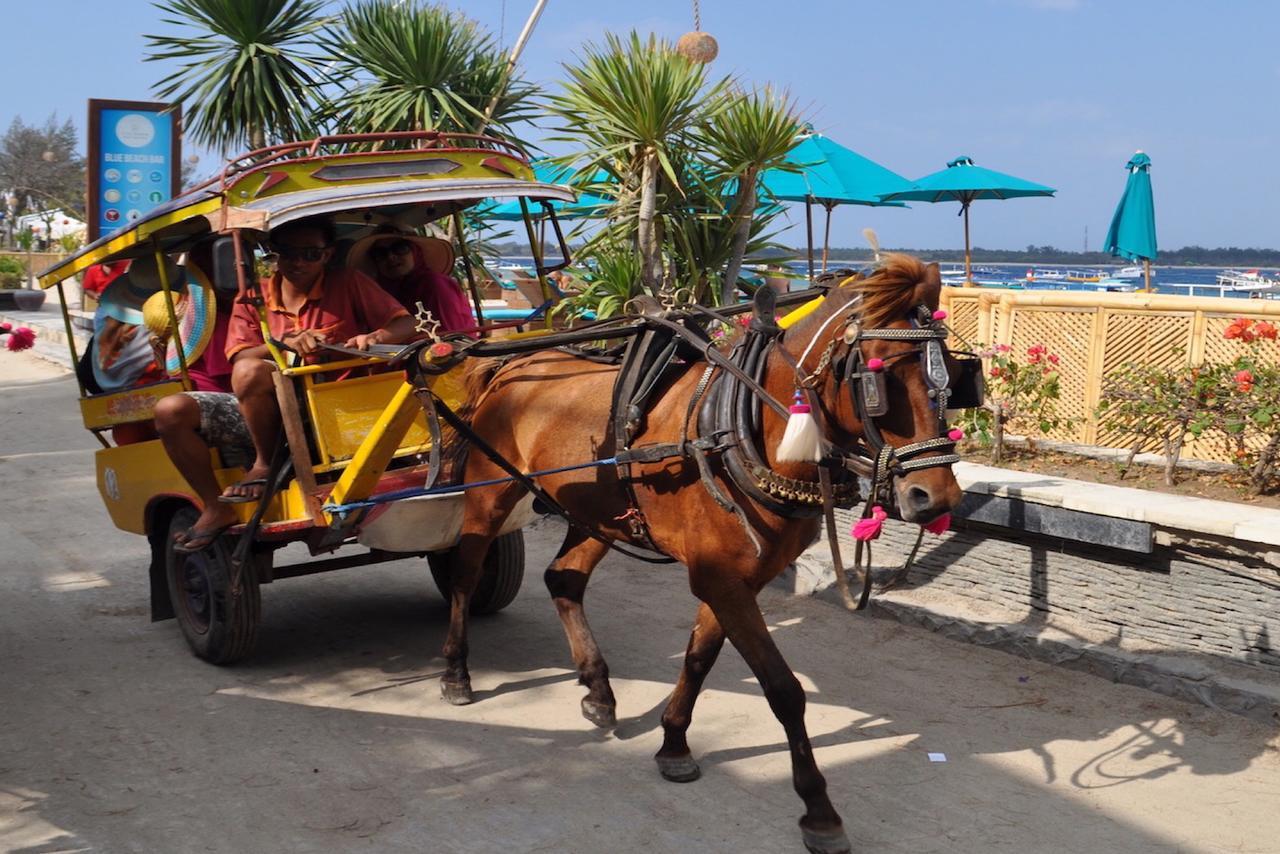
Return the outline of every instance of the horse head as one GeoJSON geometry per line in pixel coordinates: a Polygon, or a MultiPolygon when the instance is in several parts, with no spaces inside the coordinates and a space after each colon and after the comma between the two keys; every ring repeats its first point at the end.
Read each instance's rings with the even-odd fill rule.
{"type": "Polygon", "coordinates": [[[872,467],[873,501],[890,488],[903,520],[925,524],[956,508],[963,494],[951,470],[956,432],[949,431],[944,416],[949,398],[956,392],[954,378],[961,374],[959,361],[946,350],[939,306],[941,279],[937,264],[925,264],[912,256],[893,254],[868,276],[852,276],[830,290],[821,308],[791,330],[798,345],[805,348],[799,360],[803,382],[816,392],[832,443],[872,467]]]}

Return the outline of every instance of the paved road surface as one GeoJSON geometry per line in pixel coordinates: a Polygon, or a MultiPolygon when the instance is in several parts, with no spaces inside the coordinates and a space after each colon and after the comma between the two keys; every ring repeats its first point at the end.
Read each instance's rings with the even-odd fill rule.
{"type": "MultiPolygon", "coordinates": [[[[445,610],[419,560],[279,582],[264,588],[264,626],[255,658],[232,669],[210,667],[188,655],[174,622],[148,623],[144,541],[112,529],[93,489],[92,438],[78,427],[72,382],[26,357],[0,352],[0,554],[0,850],[127,852],[791,852],[801,850],[783,736],[739,656],[726,649],[698,707],[691,738],[704,778],[686,786],[662,782],[650,758],[660,743],[658,716],[678,669],[694,607],[680,571],[608,558],[593,585],[587,605],[614,676],[621,725],[609,735],[584,722],[560,627],[541,588],[540,574],[563,529],[549,521],[528,532],[530,578],[507,612],[475,622],[472,647],[477,704],[455,709],[437,699],[445,610]]],[[[762,598],[775,637],[809,691],[808,723],[818,757],[856,850],[871,852],[1276,851],[1280,833],[1280,773],[1275,732],[1243,719],[949,640],[888,621],[845,614],[828,599],[797,600],[770,589],[762,598]]]]}

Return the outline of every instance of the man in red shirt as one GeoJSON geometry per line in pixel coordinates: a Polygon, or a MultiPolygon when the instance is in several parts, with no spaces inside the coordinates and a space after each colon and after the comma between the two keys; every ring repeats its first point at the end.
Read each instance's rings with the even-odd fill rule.
{"type": "MultiPolygon", "coordinates": [[[[354,271],[327,268],[333,255],[334,231],[330,221],[311,217],[273,229],[268,241],[278,260],[276,275],[260,283],[270,335],[307,361],[316,360],[327,342],[363,350],[374,344],[405,342],[415,334],[415,321],[406,310],[367,277],[354,271]]],[[[231,362],[231,386],[239,411],[222,404],[209,419],[220,426],[217,432],[250,437],[255,457],[243,479],[217,495],[212,471],[207,452],[198,463],[194,454],[173,460],[205,505],[193,528],[180,537],[179,549],[198,552],[238,519],[226,504],[256,501],[261,497],[279,436],[280,416],[272,378],[276,369],[263,338],[257,309],[246,303],[235,304],[227,329],[226,355],[231,362]]]]}

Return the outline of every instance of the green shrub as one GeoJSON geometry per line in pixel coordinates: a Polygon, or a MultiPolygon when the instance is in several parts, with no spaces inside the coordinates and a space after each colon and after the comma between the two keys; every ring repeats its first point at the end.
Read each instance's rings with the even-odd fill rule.
{"type": "Polygon", "coordinates": [[[14,289],[24,287],[27,276],[25,266],[18,259],[11,256],[0,256],[0,289],[14,289]]]}

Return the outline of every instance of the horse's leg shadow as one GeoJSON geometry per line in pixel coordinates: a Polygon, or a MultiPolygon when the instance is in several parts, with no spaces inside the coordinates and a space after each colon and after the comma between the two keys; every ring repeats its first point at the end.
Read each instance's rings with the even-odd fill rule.
{"type": "Polygon", "coordinates": [[[583,607],[583,596],[592,571],[608,551],[608,546],[571,527],[561,548],[544,575],[544,581],[557,609],[579,674],[579,682],[589,690],[580,703],[584,717],[598,727],[609,728],[616,726],[616,700],[609,681],[609,670],[587,621],[583,607]]]}
{"type": "Polygon", "coordinates": [[[686,738],[695,702],[707,675],[715,663],[725,638],[724,632],[710,607],[704,603],[700,606],[690,638],[679,679],[661,718],[664,735],[662,747],[655,756],[660,772],[665,779],[675,782],[692,782],[700,777],[700,768],[692,756],[686,738]]]}

